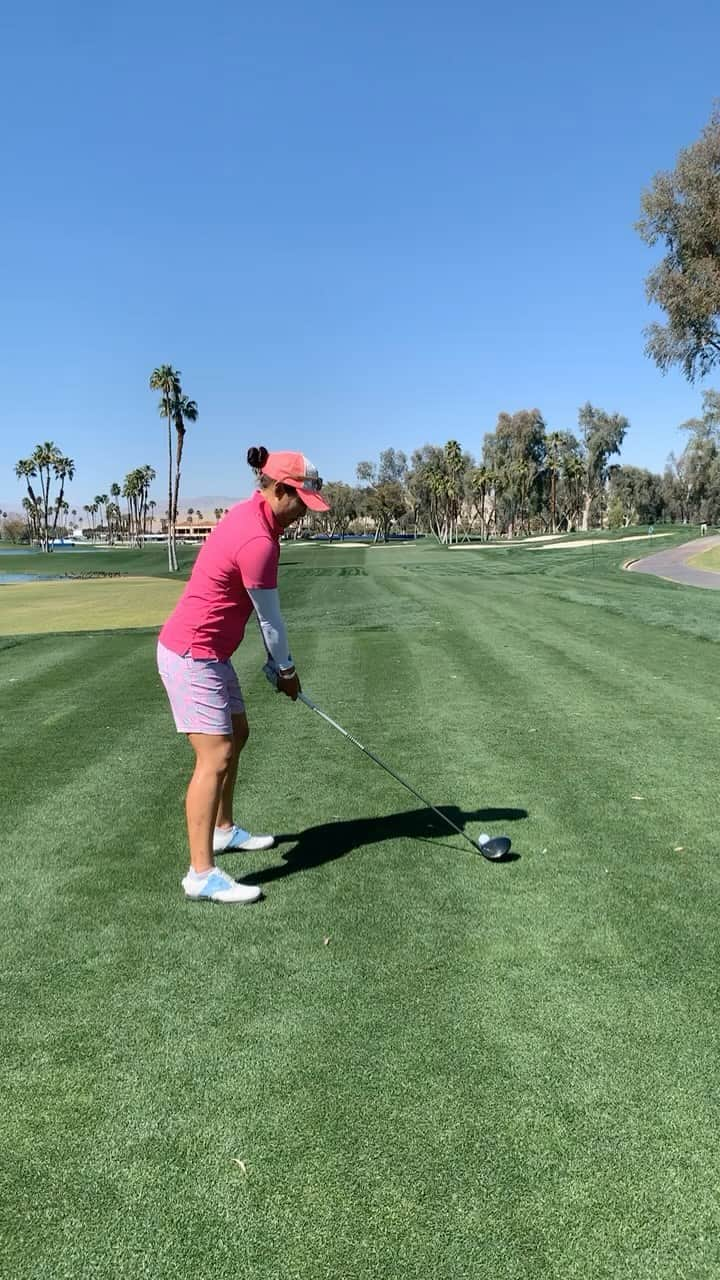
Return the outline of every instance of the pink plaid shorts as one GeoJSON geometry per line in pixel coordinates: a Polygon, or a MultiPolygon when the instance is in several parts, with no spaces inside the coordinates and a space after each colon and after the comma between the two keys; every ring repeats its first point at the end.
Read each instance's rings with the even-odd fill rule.
{"type": "Polygon", "coordinates": [[[229,735],[233,734],[232,715],[244,713],[245,707],[237,676],[231,662],[206,659],[194,659],[188,654],[181,657],[158,642],[157,651],[158,670],[168,696],[177,731],[183,733],[195,733],[229,735]]]}

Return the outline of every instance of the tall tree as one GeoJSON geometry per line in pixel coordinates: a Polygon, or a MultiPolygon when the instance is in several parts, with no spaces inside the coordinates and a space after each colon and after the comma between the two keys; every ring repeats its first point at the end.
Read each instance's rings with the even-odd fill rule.
{"type": "Polygon", "coordinates": [[[443,449],[436,445],[427,444],[413,452],[411,470],[408,477],[407,486],[416,533],[418,528],[423,528],[434,534],[439,541],[443,541],[445,528],[444,503],[445,479],[444,475],[445,461],[443,449]]]}
{"type": "Polygon", "coordinates": [[[38,501],[27,496],[22,499],[22,505],[26,515],[29,538],[31,542],[40,541],[40,509],[38,501]]]}
{"type": "Polygon", "coordinates": [[[27,488],[28,494],[27,498],[22,501],[27,512],[33,538],[35,537],[35,525],[37,525],[37,535],[39,539],[39,501],[30,480],[37,478],[37,468],[36,463],[32,457],[27,459],[20,459],[15,466],[15,473],[18,479],[24,480],[27,488]],[[33,516],[29,515],[32,510],[33,516]]]}
{"type": "Polygon", "coordinates": [[[113,515],[111,523],[111,529],[110,540],[114,541],[115,533],[121,534],[121,527],[122,515],[118,500],[122,493],[121,487],[117,482],[113,482],[110,487],[110,495],[112,499],[113,515]]]}
{"type": "Polygon", "coordinates": [[[129,539],[137,546],[140,541],[140,498],[142,481],[138,469],[134,469],[126,475],[122,488],[122,496],[126,499],[128,532],[129,539]]]}
{"type": "Polygon", "coordinates": [[[607,480],[609,459],[619,452],[629,426],[628,420],[620,414],[610,414],[587,403],[580,409],[578,417],[584,448],[585,474],[582,525],[583,532],[588,530],[593,502],[602,497],[607,480]]]}
{"type": "Polygon", "coordinates": [[[649,246],[662,245],[666,254],[646,277],[646,291],[649,301],[658,305],[667,317],[666,324],[652,323],[646,330],[647,352],[663,371],[678,365],[690,381],[703,376],[720,360],[720,107],[718,103],[698,141],[681,151],[674,170],[656,174],[651,185],[641,196],[642,215],[637,225],[640,236],[649,246]]]}
{"type": "Polygon", "coordinates": [[[21,459],[15,466],[15,474],[26,481],[29,499],[38,512],[38,539],[44,551],[51,552],[59,515],[64,498],[65,482],[74,478],[75,466],[73,460],[65,456],[51,440],[37,446],[29,459],[21,459]],[[60,484],[54,501],[52,495],[52,483],[54,478],[60,484]],[[35,495],[30,480],[37,477],[40,493],[35,495]]]}
{"type": "Polygon", "coordinates": [[[645,469],[629,466],[614,466],[610,468],[609,481],[610,509],[614,509],[615,519],[609,521],[611,527],[619,525],[626,527],[632,524],[654,524],[663,513],[664,505],[662,490],[662,478],[645,469]]]}
{"type": "Polygon", "coordinates": [[[538,408],[518,410],[514,413],[500,412],[494,433],[486,433],[483,444],[483,463],[495,473],[495,495],[498,514],[502,525],[512,537],[517,525],[529,527],[530,511],[538,508],[537,480],[544,473],[546,444],[545,422],[538,408]]]}
{"type": "Polygon", "coordinates": [[[60,484],[53,516],[53,526],[50,541],[55,539],[59,513],[63,504],[67,509],[67,505],[64,501],[64,493],[66,481],[72,481],[75,473],[75,464],[73,460],[58,451],[58,455],[54,459],[52,464],[54,477],[60,484]]]}
{"type": "Polygon", "coordinates": [[[574,530],[582,519],[584,500],[586,467],[579,442],[576,442],[577,446],[576,450],[566,449],[563,455],[562,467],[561,506],[558,524],[568,530],[574,530]]]}
{"type": "Polygon", "coordinates": [[[390,449],[382,452],[378,466],[370,461],[360,461],[355,469],[357,477],[366,487],[359,490],[359,508],[372,519],[375,526],[375,540],[388,540],[392,525],[408,513],[408,505],[404,484],[391,476],[406,475],[407,466],[405,455],[390,449]]]}
{"type": "Polygon", "coordinates": [[[323,530],[328,534],[330,541],[338,534],[343,539],[350,524],[356,517],[358,513],[357,490],[348,484],[341,482],[329,482],[324,485],[323,494],[330,506],[329,511],[320,514],[320,523],[323,530]]]}
{"type": "Polygon", "coordinates": [[[147,533],[148,513],[150,504],[149,493],[151,484],[156,477],[156,472],[150,464],[146,464],[138,469],[141,492],[141,522],[143,539],[140,544],[144,546],[144,537],[147,533]]]}
{"type": "Polygon", "coordinates": [[[488,504],[491,498],[495,481],[494,473],[486,465],[480,465],[472,470],[470,477],[470,486],[475,505],[475,509],[480,521],[480,532],[482,541],[487,541],[493,512],[488,510],[488,504]]]}
{"type": "Polygon", "coordinates": [[[458,541],[458,530],[465,489],[464,477],[467,467],[460,444],[455,440],[450,440],[445,444],[443,452],[444,472],[444,510],[446,526],[445,541],[449,544],[458,541]]]}
{"type": "Polygon", "coordinates": [[[154,470],[150,465],[146,464],[131,471],[125,478],[122,492],[127,501],[129,534],[137,547],[144,547],[144,538],[147,531],[148,508],[149,500],[149,487],[156,474],[154,470]]]}
{"type": "Polygon", "coordinates": [[[557,494],[558,480],[561,473],[561,462],[563,439],[563,434],[558,431],[552,431],[547,438],[547,467],[550,480],[550,516],[551,532],[555,533],[557,529],[557,494]]]}
{"type": "Polygon", "coordinates": [[[101,519],[104,514],[104,525],[106,533],[106,539],[110,541],[110,533],[108,511],[108,504],[110,499],[108,494],[95,495],[94,502],[97,508],[101,509],[101,519]]]}
{"type": "Polygon", "coordinates": [[[173,493],[173,502],[172,513],[173,527],[177,522],[178,507],[181,467],[186,431],[186,422],[196,422],[198,417],[198,410],[196,402],[183,395],[179,382],[172,403],[172,418],[176,433],[176,466],[173,493]]]}
{"type": "Polygon", "coordinates": [[[414,451],[412,458],[412,466],[406,480],[406,494],[416,531],[418,527],[427,528],[440,542],[447,543],[458,539],[460,526],[465,513],[471,512],[475,501],[472,483],[473,460],[468,453],[463,453],[458,441],[450,440],[444,446],[428,445],[414,451]]]}
{"type": "Polygon", "coordinates": [[[172,429],[173,421],[172,405],[175,399],[182,394],[180,383],[180,372],[167,363],[155,368],[150,377],[149,384],[151,390],[159,391],[161,395],[159,410],[161,416],[167,420],[168,446],[168,522],[167,526],[168,566],[171,571],[177,571],[177,561],[173,517],[173,481],[174,465],[172,429]]]}
{"type": "Polygon", "coordinates": [[[676,466],[676,475],[681,484],[685,502],[687,518],[698,522],[716,519],[715,491],[717,470],[720,457],[720,393],[711,389],[703,392],[702,414],[681,424],[680,429],[689,437],[676,466]]]}
{"type": "Polygon", "coordinates": [[[373,518],[376,528],[376,541],[381,537],[384,542],[388,541],[392,526],[407,513],[407,505],[402,486],[398,483],[393,481],[380,482],[368,489],[365,500],[367,513],[373,518]]]}
{"type": "Polygon", "coordinates": [[[394,483],[404,486],[408,475],[408,467],[407,458],[404,452],[393,448],[388,448],[380,453],[379,462],[377,470],[377,479],[379,483],[394,483]]]}

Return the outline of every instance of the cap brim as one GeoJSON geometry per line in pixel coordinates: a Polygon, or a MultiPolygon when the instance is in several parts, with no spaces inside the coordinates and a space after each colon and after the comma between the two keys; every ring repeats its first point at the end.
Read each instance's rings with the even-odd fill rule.
{"type": "Polygon", "coordinates": [[[328,511],[330,508],[329,504],[315,491],[307,490],[301,487],[297,487],[297,492],[304,504],[310,509],[314,511],[328,511]]]}

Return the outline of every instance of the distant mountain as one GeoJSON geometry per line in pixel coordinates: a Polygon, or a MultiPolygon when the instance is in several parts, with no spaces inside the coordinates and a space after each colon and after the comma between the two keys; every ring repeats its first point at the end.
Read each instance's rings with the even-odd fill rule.
{"type": "MultiPolygon", "coordinates": [[[[197,497],[180,495],[178,506],[178,517],[185,517],[190,506],[196,511],[201,511],[205,517],[212,517],[216,506],[223,509],[228,508],[248,497],[249,493],[233,496],[206,495],[197,497]]],[[[158,510],[162,504],[158,503],[158,510]]]]}
{"type": "MultiPolygon", "coordinates": [[[[233,496],[213,495],[191,496],[185,497],[181,492],[178,513],[179,518],[185,519],[189,507],[201,512],[206,518],[213,518],[215,507],[229,508],[250,496],[253,487],[249,487],[247,492],[233,496]]],[[[0,499],[0,513],[5,512],[16,515],[23,514],[21,495],[16,494],[4,500],[0,499]]],[[[151,495],[157,503],[156,516],[163,514],[167,506],[167,496],[156,490],[151,495]]],[[[70,505],[78,510],[78,514],[84,522],[86,517],[81,504],[74,498],[70,505]]],[[[123,510],[125,505],[121,499],[123,510]]],[[[89,497],[88,502],[93,501],[89,497]]]]}

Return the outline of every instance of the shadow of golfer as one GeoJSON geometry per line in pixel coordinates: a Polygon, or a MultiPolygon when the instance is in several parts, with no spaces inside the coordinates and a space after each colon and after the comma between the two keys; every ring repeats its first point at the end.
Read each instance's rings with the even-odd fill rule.
{"type": "MultiPolygon", "coordinates": [[[[252,873],[243,872],[242,879],[257,884],[265,884],[334,861],[361,847],[393,839],[435,839],[452,835],[448,826],[430,810],[422,808],[378,817],[331,822],[310,827],[301,832],[281,834],[276,837],[277,845],[293,842],[293,847],[282,854],[283,863],[252,873]]],[[[528,816],[526,809],[508,808],[486,808],[466,812],[455,806],[438,806],[439,810],[461,829],[467,824],[487,824],[521,820],[528,816]]],[[[520,855],[511,852],[504,861],[516,861],[520,855]]],[[[453,850],[460,851],[458,846],[452,845],[453,850]]]]}

